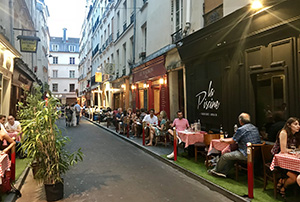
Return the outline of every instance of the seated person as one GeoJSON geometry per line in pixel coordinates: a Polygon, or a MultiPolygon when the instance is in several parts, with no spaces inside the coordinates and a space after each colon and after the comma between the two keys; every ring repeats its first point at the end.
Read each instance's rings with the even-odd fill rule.
{"type": "MultiPolygon", "coordinates": [[[[158,124],[158,120],[157,116],[154,115],[154,109],[150,109],[150,114],[146,115],[143,119],[142,122],[148,125],[149,126],[156,125],[158,124]]],[[[145,129],[149,128],[147,126],[146,125],[145,129]]]]}
{"type": "Polygon", "coordinates": [[[0,124],[1,130],[5,132],[6,134],[7,132],[4,125],[5,125],[6,120],[6,116],[4,115],[0,115],[0,124]]]}
{"type": "MultiPolygon", "coordinates": [[[[176,134],[179,131],[183,131],[188,128],[190,127],[189,124],[188,120],[184,118],[183,117],[183,113],[182,111],[178,111],[177,114],[178,118],[176,118],[173,122],[171,126],[172,128],[175,127],[176,129],[176,134]]],[[[167,155],[168,160],[169,159],[173,159],[174,157],[174,150],[171,154],[167,155]]],[[[173,131],[174,130],[170,129],[167,131],[173,136],[174,136],[173,131]]],[[[176,135],[178,139],[180,143],[181,141],[177,134],[176,135]]]]}
{"type": "Polygon", "coordinates": [[[160,126],[151,126],[150,129],[150,140],[148,144],[145,146],[152,146],[152,141],[153,143],[154,136],[160,136],[163,131],[165,130],[167,119],[167,113],[165,111],[161,111],[160,114],[159,118],[160,120],[160,126]]]}
{"type": "Polygon", "coordinates": [[[11,115],[9,116],[8,117],[8,121],[5,125],[6,131],[10,133],[19,132],[17,133],[21,132],[21,126],[19,121],[15,121],[15,118],[11,115]]]}
{"type": "Polygon", "coordinates": [[[141,122],[142,122],[140,118],[141,112],[138,108],[136,111],[135,117],[134,115],[133,120],[133,125],[134,137],[136,137],[140,136],[141,130],[142,130],[142,126],[141,122]]]}
{"type": "Polygon", "coordinates": [[[122,114],[122,108],[118,108],[117,113],[115,115],[114,124],[116,128],[116,132],[120,131],[119,130],[119,122],[123,121],[121,120],[122,114]]]}
{"type": "Polygon", "coordinates": [[[119,127],[118,125],[119,131],[120,133],[124,133],[125,135],[125,129],[127,126],[127,122],[128,118],[127,116],[127,112],[125,109],[122,114],[119,123],[118,121],[119,127]]]}
{"type": "Polygon", "coordinates": [[[1,151],[0,150],[0,154],[7,154],[9,151],[16,143],[13,139],[9,137],[7,133],[6,133],[2,130],[0,130],[0,146],[1,150],[3,148],[2,144],[3,146],[3,141],[6,140],[8,144],[8,146],[1,151]]]}
{"type": "MultiPolygon", "coordinates": [[[[299,137],[297,133],[299,132],[300,128],[299,122],[297,118],[291,117],[286,122],[283,128],[277,136],[274,146],[271,151],[273,155],[277,154],[278,153],[287,153],[293,151],[292,147],[297,148],[295,147],[300,148],[300,144],[299,137]]],[[[298,185],[300,177],[298,172],[286,170],[281,169],[282,173],[282,178],[278,180],[277,188],[280,193],[284,198],[285,196],[285,190],[287,186],[293,184],[297,181],[298,185]]]]}
{"type": "Polygon", "coordinates": [[[241,113],[238,118],[240,123],[241,127],[239,127],[233,137],[231,138],[220,139],[221,142],[225,142],[229,144],[237,143],[238,145],[238,150],[223,154],[218,161],[216,166],[212,169],[208,171],[210,173],[218,176],[225,177],[233,166],[236,160],[240,160],[247,161],[247,143],[250,142],[253,144],[257,144],[261,143],[260,136],[258,130],[254,125],[250,123],[250,115],[246,113],[241,113]]]}

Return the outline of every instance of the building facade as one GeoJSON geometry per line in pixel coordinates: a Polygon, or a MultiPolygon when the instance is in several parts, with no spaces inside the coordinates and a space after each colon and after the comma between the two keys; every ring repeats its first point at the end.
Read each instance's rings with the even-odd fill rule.
{"type": "Polygon", "coordinates": [[[78,57],[79,53],[79,38],[67,38],[67,30],[65,27],[63,30],[63,37],[50,37],[50,52],[49,50],[50,55],[49,74],[49,84],[52,94],[60,100],[62,104],[73,104],[77,102],[78,80],[78,67],[79,61],[78,57]]]}

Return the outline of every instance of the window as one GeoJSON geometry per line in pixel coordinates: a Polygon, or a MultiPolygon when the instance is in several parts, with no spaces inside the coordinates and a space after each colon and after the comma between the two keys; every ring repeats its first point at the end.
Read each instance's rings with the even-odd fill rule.
{"type": "Polygon", "coordinates": [[[76,48],[76,46],[74,45],[69,45],[69,51],[71,52],[75,52],[76,48]]]}
{"type": "Polygon", "coordinates": [[[58,70],[53,70],[53,78],[57,78],[58,76],[58,70]]]}
{"type": "Polygon", "coordinates": [[[59,45],[57,44],[52,44],[52,51],[58,51],[59,49],[59,45]]]}
{"type": "Polygon", "coordinates": [[[147,27],[146,22],[142,27],[143,41],[144,48],[144,52],[146,52],[147,48],[147,27]]]}
{"type": "Polygon", "coordinates": [[[69,84],[69,92],[75,92],[75,84],[69,84]]]}
{"type": "Polygon", "coordinates": [[[75,70],[70,70],[69,73],[69,78],[75,78],[75,70]]]}
{"type": "Polygon", "coordinates": [[[53,64],[58,64],[58,57],[53,57],[53,64]]]}
{"type": "Polygon", "coordinates": [[[71,57],[69,58],[70,62],[69,60],[70,63],[68,64],[75,64],[75,57],[71,57]]]}
{"type": "Polygon", "coordinates": [[[52,84],[52,91],[54,92],[58,92],[58,84],[56,83],[57,84],[52,84]]]}

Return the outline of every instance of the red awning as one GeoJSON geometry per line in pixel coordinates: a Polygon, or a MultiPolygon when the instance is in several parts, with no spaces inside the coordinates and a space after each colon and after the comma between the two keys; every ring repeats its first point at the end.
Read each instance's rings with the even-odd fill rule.
{"type": "Polygon", "coordinates": [[[145,80],[166,74],[166,69],[164,65],[165,61],[165,59],[164,55],[163,55],[147,62],[133,69],[132,73],[133,75],[133,81],[134,83],[140,81],[145,80]]]}

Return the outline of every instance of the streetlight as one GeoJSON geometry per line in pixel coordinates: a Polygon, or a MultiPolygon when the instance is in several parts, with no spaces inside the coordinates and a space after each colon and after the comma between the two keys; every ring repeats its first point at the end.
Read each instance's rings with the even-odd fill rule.
{"type": "Polygon", "coordinates": [[[251,6],[252,9],[256,10],[262,8],[263,6],[261,2],[261,0],[253,0],[251,6]]]}

